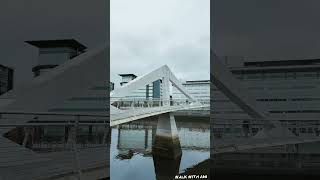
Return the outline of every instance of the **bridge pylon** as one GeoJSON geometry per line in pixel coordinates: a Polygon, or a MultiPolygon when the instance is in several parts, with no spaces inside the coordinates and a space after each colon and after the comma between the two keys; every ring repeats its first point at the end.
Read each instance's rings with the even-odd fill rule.
{"type": "Polygon", "coordinates": [[[154,144],[152,150],[154,155],[168,159],[176,159],[182,156],[182,152],[176,124],[175,119],[172,113],[166,113],[164,114],[159,115],[157,127],[154,144]]]}
{"type": "Polygon", "coordinates": [[[143,87],[160,79],[162,82],[162,97],[161,99],[164,103],[169,105],[170,95],[170,82],[176,88],[183,94],[192,102],[195,102],[196,100],[187,90],[178,79],[172,72],[167,65],[164,65],[149,73],[139,77],[114,90],[109,95],[113,98],[125,97],[129,95],[130,95],[130,93],[143,87]]]}

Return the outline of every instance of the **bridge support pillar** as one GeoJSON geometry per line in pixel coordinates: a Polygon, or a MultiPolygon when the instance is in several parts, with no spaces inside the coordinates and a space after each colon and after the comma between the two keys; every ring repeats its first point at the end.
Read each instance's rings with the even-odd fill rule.
{"type": "Polygon", "coordinates": [[[178,132],[176,124],[174,117],[172,113],[167,113],[165,114],[159,115],[159,117],[157,127],[154,144],[152,150],[153,148],[153,155],[164,158],[171,159],[176,159],[182,156],[182,152],[178,135],[178,132]]]}

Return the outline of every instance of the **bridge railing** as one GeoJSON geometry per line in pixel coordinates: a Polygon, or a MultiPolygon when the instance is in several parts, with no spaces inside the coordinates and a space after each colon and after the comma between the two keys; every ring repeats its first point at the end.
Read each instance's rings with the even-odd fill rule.
{"type": "Polygon", "coordinates": [[[211,125],[214,138],[233,137],[250,137],[255,135],[265,127],[266,122],[279,122],[280,120],[281,127],[288,129],[293,134],[297,136],[320,136],[320,120],[316,119],[292,120],[285,120],[263,119],[265,120],[257,119],[252,119],[238,118],[240,119],[232,118],[234,119],[228,118],[213,118],[211,121],[211,125]]]}
{"type": "Polygon", "coordinates": [[[35,156],[33,160],[37,161],[37,158],[45,157],[49,157],[51,163],[53,162],[59,164],[71,169],[71,172],[76,173],[81,180],[82,172],[81,164],[85,164],[89,168],[95,168],[100,167],[106,162],[107,158],[105,154],[108,149],[108,143],[110,139],[109,133],[110,135],[109,115],[74,114],[51,113],[43,112],[0,112],[0,143],[3,143],[2,147],[7,146],[8,151],[12,151],[13,154],[16,153],[17,157],[13,162],[8,162],[9,164],[20,160],[20,158],[27,163],[32,163],[32,161],[27,162],[30,158],[30,156],[35,156]],[[33,151],[31,151],[29,151],[13,144],[15,143],[33,151]],[[88,155],[93,156],[94,158],[87,159],[88,155]],[[92,155],[97,156],[98,153],[98,159],[92,155]],[[28,160],[23,160],[26,156],[28,160]],[[39,154],[31,152],[34,151],[39,153],[39,154]],[[5,138],[12,140],[10,141],[6,140],[5,138]]]}
{"type": "Polygon", "coordinates": [[[33,150],[42,152],[49,151],[57,151],[72,150],[76,145],[76,148],[80,148],[101,147],[105,146],[109,136],[110,123],[109,122],[109,115],[76,114],[69,113],[69,114],[58,113],[36,112],[0,112],[0,129],[3,134],[0,135],[11,140],[16,143],[33,150]]]}
{"type": "MultiPolygon", "coordinates": [[[[123,109],[140,108],[160,107],[165,106],[169,106],[167,105],[174,106],[180,106],[189,105],[195,103],[206,104],[204,103],[208,101],[191,101],[188,99],[177,98],[173,99],[165,99],[155,98],[151,99],[141,98],[111,98],[111,104],[119,109],[123,109]]],[[[205,103],[208,104],[210,103],[205,103]]]]}

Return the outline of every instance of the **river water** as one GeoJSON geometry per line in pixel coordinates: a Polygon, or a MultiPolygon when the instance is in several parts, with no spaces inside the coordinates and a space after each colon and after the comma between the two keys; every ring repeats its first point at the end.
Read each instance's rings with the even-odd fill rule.
{"type": "Polygon", "coordinates": [[[210,129],[209,118],[197,117],[175,117],[180,143],[182,154],[181,156],[175,159],[167,159],[159,158],[152,152],[152,148],[157,124],[157,117],[153,117],[121,125],[112,129],[110,156],[110,169],[111,179],[122,180],[140,180],[144,179],[148,180],[163,179],[174,179],[174,176],[184,172],[188,168],[190,168],[210,158],[210,129]]]}

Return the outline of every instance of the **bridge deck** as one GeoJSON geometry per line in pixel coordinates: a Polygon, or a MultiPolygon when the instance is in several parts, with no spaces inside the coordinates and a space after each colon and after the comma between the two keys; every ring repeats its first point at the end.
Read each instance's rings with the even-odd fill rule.
{"type": "Polygon", "coordinates": [[[117,111],[115,112],[111,112],[110,117],[110,126],[114,126],[125,123],[140,119],[157,115],[165,113],[177,111],[182,110],[194,109],[206,107],[205,105],[186,105],[184,106],[162,106],[158,107],[142,108],[136,108],[128,110],[122,110],[121,112],[117,111]]]}

